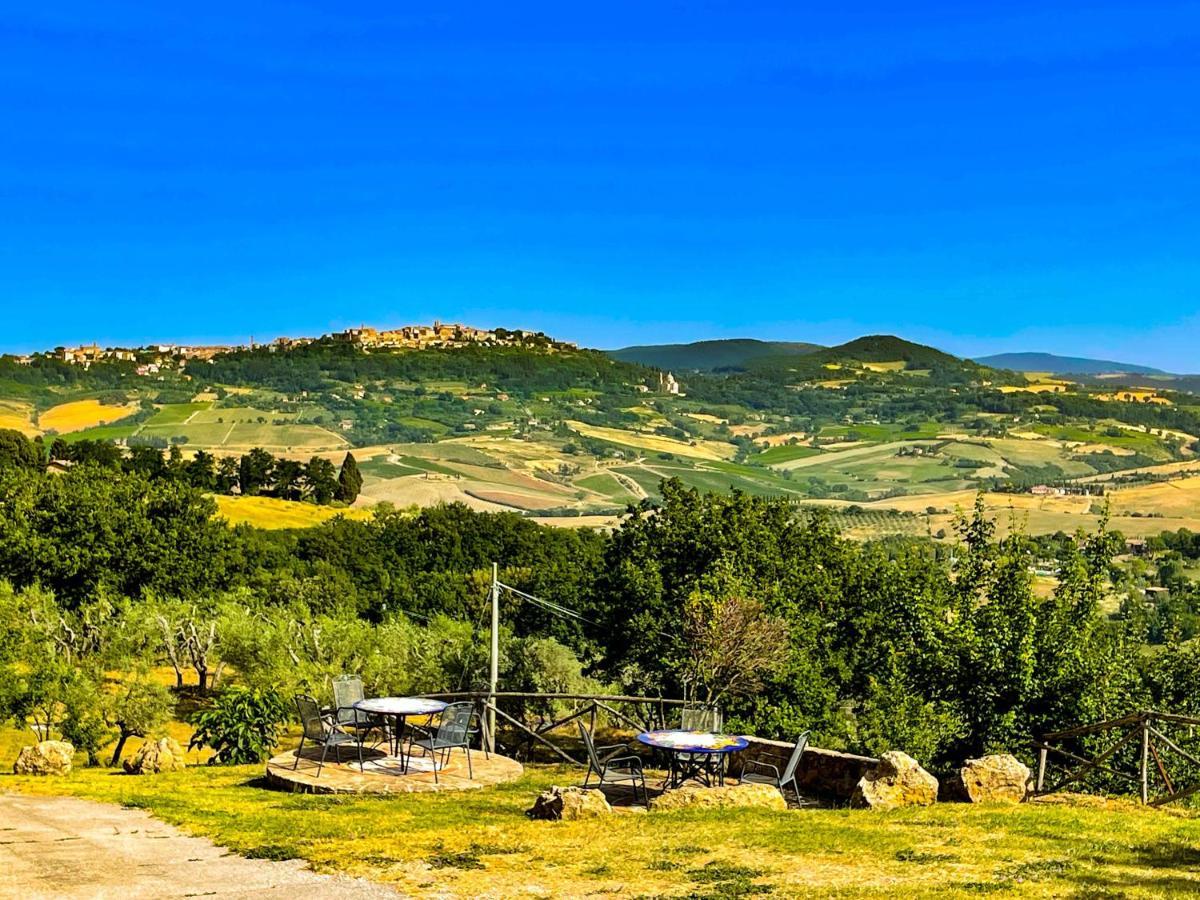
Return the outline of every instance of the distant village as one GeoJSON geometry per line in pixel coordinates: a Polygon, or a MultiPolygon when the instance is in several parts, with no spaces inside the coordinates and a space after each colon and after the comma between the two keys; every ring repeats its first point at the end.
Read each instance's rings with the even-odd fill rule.
{"type": "Polygon", "coordinates": [[[425,349],[473,346],[508,346],[533,345],[550,349],[576,349],[575,343],[553,340],[542,333],[502,329],[486,330],[460,324],[435,322],[431,325],[410,325],[392,329],[379,329],[363,325],[319,337],[279,337],[266,344],[256,343],[252,337],[245,345],[199,345],[157,344],[134,348],[101,347],[97,344],[55,348],[50,353],[16,356],[15,362],[30,366],[38,356],[48,356],[70,364],[86,368],[97,362],[108,360],[137,362],[137,375],[156,375],[165,368],[182,368],[190,361],[209,361],[220,354],[264,348],[272,352],[289,350],[323,340],[356,346],[368,351],[374,349],[425,349]]]}

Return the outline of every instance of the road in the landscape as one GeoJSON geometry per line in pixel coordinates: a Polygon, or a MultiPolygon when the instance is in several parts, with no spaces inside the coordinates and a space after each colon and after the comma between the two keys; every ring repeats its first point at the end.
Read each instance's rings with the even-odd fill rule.
{"type": "Polygon", "coordinates": [[[386,888],[363,880],[312,873],[298,860],[282,862],[241,858],[203,838],[191,837],[141,811],[74,798],[28,796],[0,793],[0,897],[45,900],[63,898],[118,898],[124,900],[179,897],[256,898],[284,898],[309,897],[375,900],[401,896],[386,888]]]}

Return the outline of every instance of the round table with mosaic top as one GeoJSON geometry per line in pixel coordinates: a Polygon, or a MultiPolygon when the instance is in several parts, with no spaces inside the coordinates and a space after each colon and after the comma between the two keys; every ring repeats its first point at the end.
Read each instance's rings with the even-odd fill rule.
{"type": "Polygon", "coordinates": [[[637,737],[639,742],[667,753],[671,762],[667,788],[678,787],[690,779],[711,786],[712,782],[711,776],[715,773],[718,784],[724,785],[725,761],[727,754],[746,748],[750,742],[744,737],[699,731],[669,730],[658,730],[640,733],[637,737]]]}

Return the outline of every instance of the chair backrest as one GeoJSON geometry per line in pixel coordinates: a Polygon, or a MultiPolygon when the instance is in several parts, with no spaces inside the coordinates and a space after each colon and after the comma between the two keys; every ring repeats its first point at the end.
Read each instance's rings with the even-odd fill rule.
{"type": "Polygon", "coordinates": [[[719,733],[722,725],[722,719],[719,709],[712,707],[695,707],[689,706],[683,708],[681,714],[681,729],[685,731],[697,731],[719,733]]]}
{"type": "Polygon", "coordinates": [[[296,695],[295,702],[303,729],[303,734],[306,739],[317,741],[324,741],[326,734],[326,730],[319,705],[315,699],[306,695],[296,695]]]}
{"type": "Polygon", "coordinates": [[[459,702],[447,705],[442,711],[438,726],[437,737],[439,742],[467,743],[470,724],[473,713],[473,704],[469,702],[459,702]]]}
{"type": "Polygon", "coordinates": [[[795,774],[799,762],[807,745],[809,734],[807,731],[800,734],[786,766],[781,775],[781,781],[785,783],[791,780],[795,774]]]}
{"type": "Polygon", "coordinates": [[[603,767],[596,751],[592,735],[585,726],[582,721],[577,720],[577,724],[584,744],[591,767],[597,772],[603,772],[603,767]]]}
{"type": "Polygon", "coordinates": [[[361,677],[357,675],[339,675],[332,680],[333,696],[337,719],[341,724],[356,722],[356,711],[350,708],[356,703],[366,698],[361,677]]]}

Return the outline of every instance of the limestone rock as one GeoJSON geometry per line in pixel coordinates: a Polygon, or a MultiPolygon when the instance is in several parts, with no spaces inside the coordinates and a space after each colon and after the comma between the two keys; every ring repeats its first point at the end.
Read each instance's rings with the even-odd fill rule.
{"type": "Polygon", "coordinates": [[[74,748],[70,743],[59,741],[43,741],[35,745],[22,747],[13,768],[14,774],[23,775],[66,775],[71,771],[74,748]]]}
{"type": "Polygon", "coordinates": [[[149,740],[143,743],[131,759],[124,760],[123,767],[126,773],[140,775],[183,770],[186,766],[183,749],[178,742],[168,736],[157,741],[149,740]]]}
{"type": "Polygon", "coordinates": [[[851,800],[852,807],[886,810],[905,807],[930,805],[936,802],[938,794],[938,780],[924,769],[911,757],[900,751],[890,751],[882,755],[878,766],[860,779],[851,800]]]}
{"type": "Polygon", "coordinates": [[[564,788],[555,786],[539,795],[532,806],[525,814],[533,819],[550,820],[571,820],[596,817],[612,813],[611,806],[601,791],[571,787],[564,788]]]}
{"type": "Polygon", "coordinates": [[[651,802],[653,811],[664,811],[689,808],[757,808],[775,810],[787,810],[787,804],[781,792],[770,784],[746,783],[736,785],[710,788],[699,785],[686,785],[678,789],[666,791],[651,802]]]}
{"type": "Polygon", "coordinates": [[[974,803],[996,802],[1005,803],[1019,803],[1026,799],[1030,782],[1030,769],[1012,755],[998,754],[967,760],[959,771],[960,791],[964,798],[974,803]]]}

